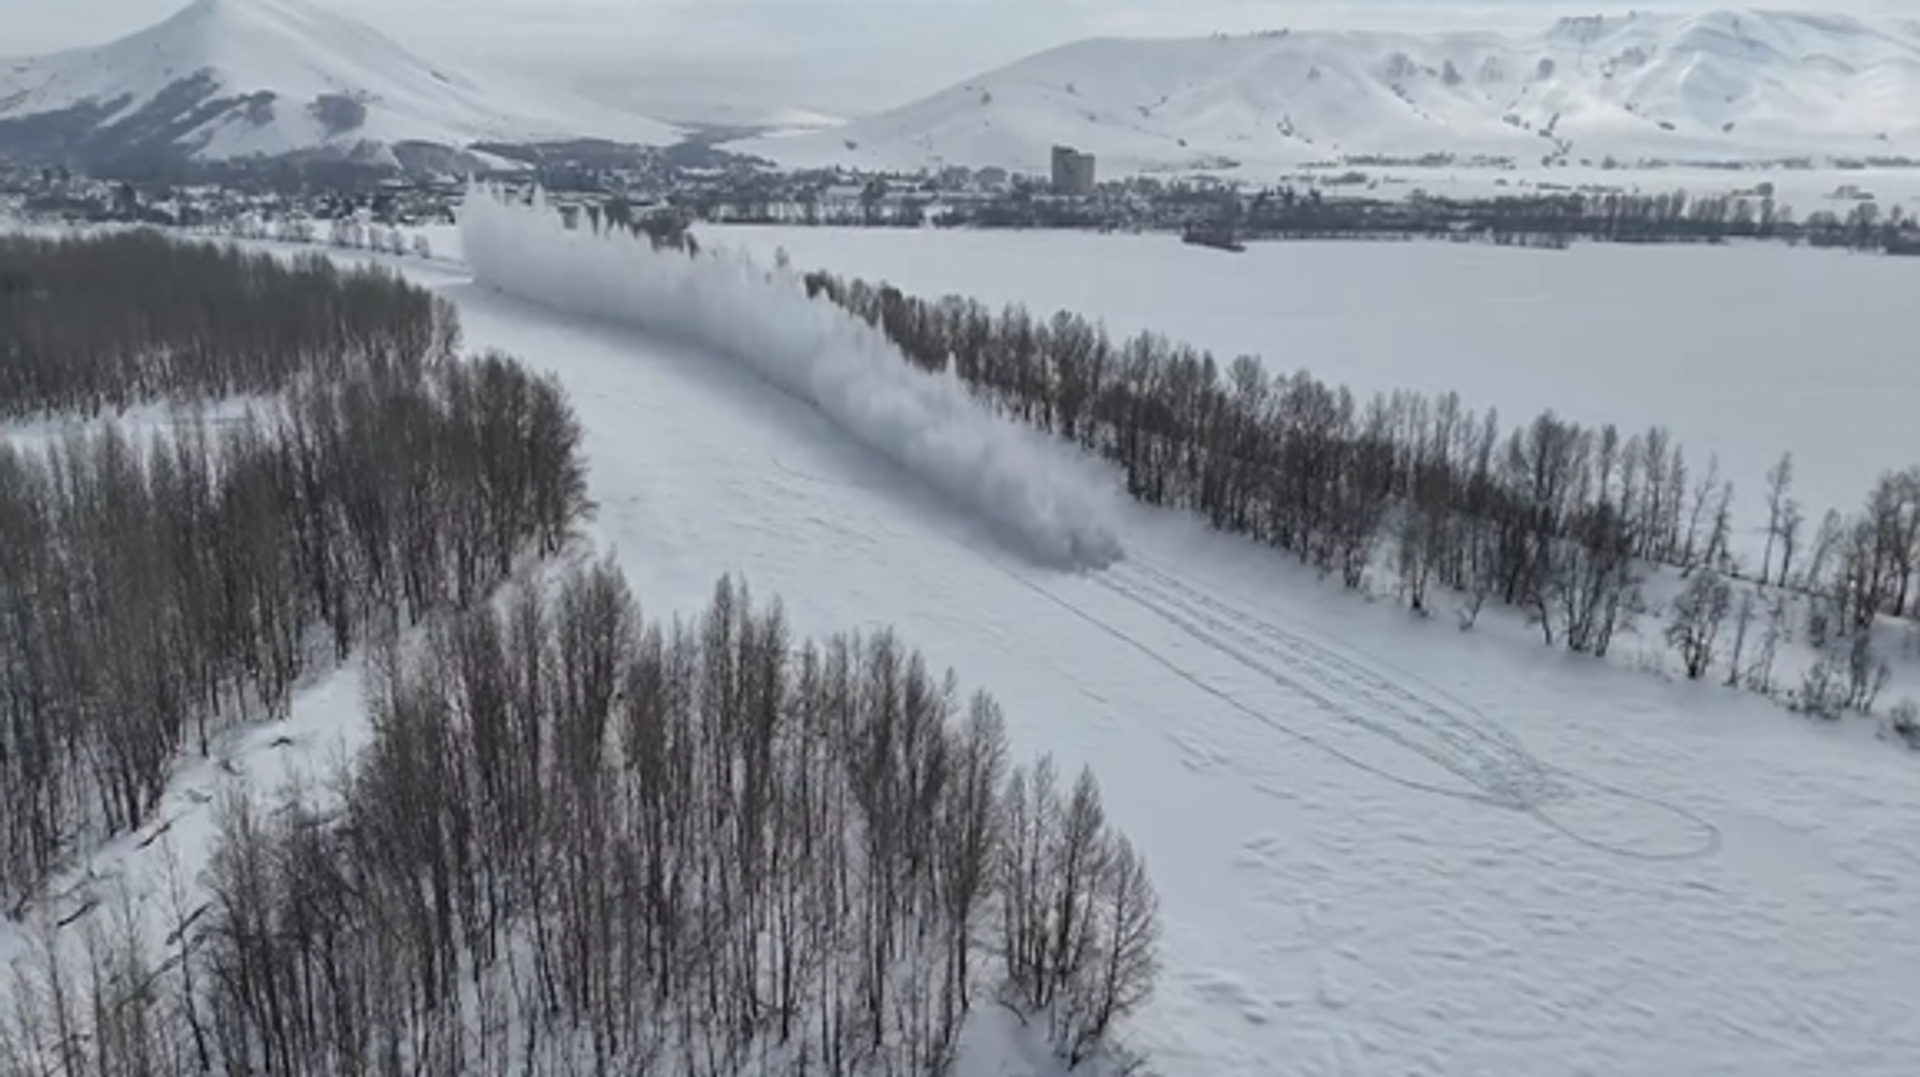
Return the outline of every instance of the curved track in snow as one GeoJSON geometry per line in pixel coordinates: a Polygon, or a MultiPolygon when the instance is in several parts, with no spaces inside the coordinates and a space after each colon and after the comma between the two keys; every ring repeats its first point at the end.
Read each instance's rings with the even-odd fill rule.
{"type": "MultiPolygon", "coordinates": [[[[1445,785],[1397,775],[1374,765],[1347,760],[1378,776],[1415,790],[1530,814],[1566,837],[1610,853],[1639,859],[1678,860],[1710,855],[1720,847],[1721,835],[1714,825],[1689,809],[1598,781],[1537,757],[1511,730],[1468,703],[1406,672],[1361,657],[1336,643],[1254,613],[1214,595],[1153,564],[1137,559],[1091,577],[1103,587],[1150,611],[1166,623],[1247,668],[1314,701],[1328,716],[1364,729],[1449,774],[1455,781],[1445,785]],[[1623,845],[1582,833],[1556,810],[1568,801],[1598,796],[1612,798],[1664,817],[1672,840],[1655,844],[1623,845]]],[[[1262,714],[1261,720],[1300,740],[1311,736],[1262,714]]]]}

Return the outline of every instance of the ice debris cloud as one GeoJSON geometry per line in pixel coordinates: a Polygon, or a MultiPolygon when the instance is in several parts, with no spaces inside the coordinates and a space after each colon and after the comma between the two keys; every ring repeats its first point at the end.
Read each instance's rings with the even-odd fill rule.
{"type": "Polygon", "coordinates": [[[1025,556],[1059,569],[1103,568],[1124,556],[1116,524],[1121,499],[1112,472],[1069,445],[991,411],[953,377],[913,367],[881,331],[831,303],[808,297],[802,280],[792,271],[759,266],[742,252],[708,249],[693,257],[673,248],[660,249],[623,231],[572,227],[537,193],[529,202],[479,186],[470,191],[460,215],[460,239],[475,280],[483,286],[566,313],[639,329],[716,354],[814,406],[853,438],[887,457],[1017,543],[1025,556]]]}

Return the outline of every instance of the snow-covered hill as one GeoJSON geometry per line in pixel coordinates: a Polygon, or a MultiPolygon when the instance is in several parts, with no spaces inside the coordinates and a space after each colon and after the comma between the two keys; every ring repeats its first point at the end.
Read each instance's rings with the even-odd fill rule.
{"type": "Polygon", "coordinates": [[[0,62],[0,148],[25,156],[115,157],[183,153],[202,160],[315,152],[376,158],[407,142],[459,147],[483,140],[511,141],[588,136],[655,144],[678,140],[673,127],[584,101],[571,95],[519,88],[496,76],[465,72],[425,59],[367,26],[311,0],[194,0],[159,24],[107,44],[33,59],[0,62]]]}
{"type": "Polygon", "coordinates": [[[1181,39],[1094,39],[1052,49],[909,104],[823,132],[754,139],[733,147],[791,164],[848,163],[911,169],[954,164],[1045,171],[1051,144],[1071,144],[1100,158],[1102,174],[1243,165],[1287,165],[1359,155],[1494,155],[1529,164],[1551,155],[1567,160],[1751,160],[1803,155],[1920,155],[1920,21],[1774,11],[1726,11],[1691,14],[1649,13],[1561,19],[1538,33],[1453,30],[1434,33],[1314,30],[1181,39]]]}

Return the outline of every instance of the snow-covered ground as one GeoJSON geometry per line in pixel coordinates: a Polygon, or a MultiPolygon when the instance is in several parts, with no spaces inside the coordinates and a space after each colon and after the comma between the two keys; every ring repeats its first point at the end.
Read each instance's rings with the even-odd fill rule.
{"type": "Polygon", "coordinates": [[[168,113],[157,121],[193,113],[194,121],[170,129],[168,136],[209,160],[328,147],[350,148],[363,140],[390,146],[410,139],[460,147],[476,140],[595,136],[654,143],[678,141],[673,127],[591,102],[567,92],[524,86],[495,72],[466,71],[425,58],[362,23],[311,0],[190,0],[167,18],[108,44],[0,64],[0,121],[35,117],[84,106],[106,107],[105,123],[121,122],[152,106],[168,113]],[[182,100],[181,83],[197,76],[210,76],[213,88],[182,100]],[[225,107],[196,111],[202,96],[221,99],[225,107]],[[364,115],[352,123],[352,108],[342,102],[355,102],[364,115]]]}
{"type": "Polygon", "coordinates": [[[981,540],[973,522],[848,439],[823,417],[710,356],[642,342],[619,328],[557,323],[536,310],[457,288],[472,339],[513,348],[560,373],[583,413],[602,519],[597,527],[655,610],[693,608],[717,573],[732,569],[788,601],[797,627],[815,630],[887,622],[1005,702],[1018,746],[1096,767],[1116,818],[1149,855],[1170,917],[1165,986],[1143,1034],[1166,1074],[1800,1073],[1896,1074],[1919,1043],[1899,986],[1920,955],[1900,899],[1920,878],[1920,863],[1897,843],[1920,799],[1911,758],[1880,744],[1834,736],[1713,690],[1689,691],[1455,633],[1409,628],[1394,611],[1361,605],[1186,522],[1138,512],[1126,523],[1130,559],[1108,573],[1076,578],[1032,569],[981,540]]]}
{"type": "MultiPolygon", "coordinates": [[[[597,320],[532,304],[475,283],[460,265],[390,260],[459,304],[470,345],[508,348],[562,379],[585,425],[597,544],[611,549],[654,615],[697,608],[720,572],[743,572],[758,593],[778,593],[803,632],[887,624],[1003,701],[1017,748],[1096,768],[1113,818],[1148,856],[1168,917],[1163,986],[1136,1032],[1165,1075],[1690,1075],[1905,1077],[1920,1046],[1911,1000],[1920,936],[1911,912],[1920,866],[1911,838],[1920,792],[1912,755],[1714,687],[1679,685],[1545,650],[1497,620],[1470,634],[1415,623],[1389,604],[1366,604],[1257,549],[1170,514],[1121,506],[1112,523],[1128,557],[1104,572],[1066,573],[1033,566],[968,508],[851,434],[846,414],[808,404],[709,344],[723,329],[680,321],[678,342],[651,336],[610,301],[597,320]]],[[[1795,421],[1821,441],[1870,433],[1867,413],[1828,413],[1816,396],[1878,325],[1852,304],[1875,277],[1847,260],[1762,251],[1700,262],[1684,251],[1557,255],[1393,248],[1399,264],[1338,246],[1210,261],[1177,245],[1078,247],[1086,237],[903,237],[894,264],[807,246],[880,241],[817,232],[754,239],[788,244],[797,261],[901,279],[970,272],[981,295],[1104,311],[1210,344],[1202,329],[1264,337],[1263,351],[1325,353],[1315,368],[1451,387],[1536,393],[1572,412],[1610,370],[1616,406],[1674,401],[1680,359],[1696,363],[1694,412],[1675,425],[1691,441],[1724,410],[1761,425],[1767,381],[1743,362],[1783,378],[1796,351],[1779,308],[1792,293],[1828,342],[1798,379],[1795,421]],[[1661,285],[1680,293],[1655,306],[1641,291],[1661,285]],[[1694,348],[1635,356],[1675,337],[1694,348]]],[[[288,727],[260,731],[237,748],[234,767],[271,781],[361,735],[351,670],[302,696],[288,727]]],[[[169,839],[191,856],[218,768],[198,768],[175,783],[167,840],[121,842],[97,861],[100,871],[154,872],[169,839]]],[[[488,281],[523,294],[548,286],[495,264],[488,281]]],[[[966,1074],[1023,1072],[976,1053],[966,1074]]]]}
{"type": "Polygon", "coordinates": [[[1691,160],[1749,160],[1804,155],[1882,156],[1920,152],[1920,32],[1911,20],[1775,10],[1643,11],[1548,20],[1530,32],[1495,31],[1471,22],[1451,30],[1287,29],[1282,16],[1264,33],[1180,38],[1096,38],[1054,48],[910,102],[823,132],[773,136],[741,143],[738,148],[794,164],[841,163],[907,169],[961,165],[1045,171],[1051,146],[1062,142],[1095,154],[1113,172],[1189,169],[1228,159],[1262,168],[1359,154],[1501,156],[1529,164],[1544,157],[1691,160]]]}

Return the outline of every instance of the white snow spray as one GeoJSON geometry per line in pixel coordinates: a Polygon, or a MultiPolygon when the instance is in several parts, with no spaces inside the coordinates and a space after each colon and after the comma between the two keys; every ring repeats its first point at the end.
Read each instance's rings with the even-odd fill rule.
{"type": "Polygon", "coordinates": [[[882,331],[827,301],[810,298],[800,277],[790,270],[761,267],[741,252],[709,249],[692,256],[619,231],[569,227],[539,192],[525,202],[478,185],[470,190],[458,222],[465,256],[478,283],[543,306],[656,334],[719,355],[817,408],[845,432],[988,521],[1019,544],[1024,554],[1050,567],[1068,570],[1106,567],[1124,556],[1115,522],[1120,495],[1112,473],[1069,445],[988,409],[953,378],[912,366],[882,331]]]}

